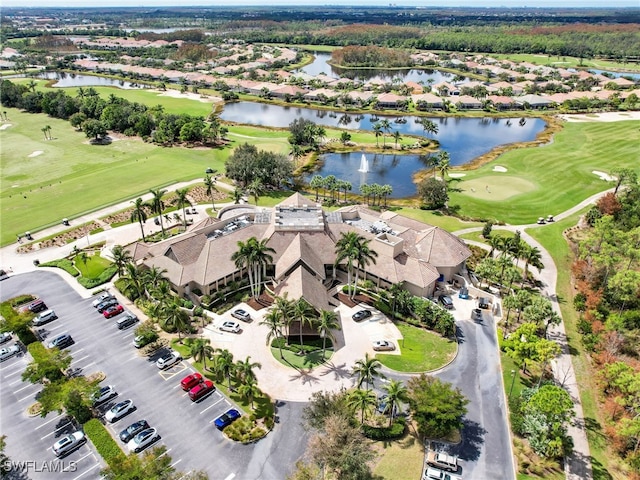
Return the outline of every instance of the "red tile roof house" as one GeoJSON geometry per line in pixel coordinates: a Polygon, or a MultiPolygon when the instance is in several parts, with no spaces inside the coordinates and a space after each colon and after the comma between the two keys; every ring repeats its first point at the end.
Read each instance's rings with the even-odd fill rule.
{"type": "Polygon", "coordinates": [[[406,103],[408,99],[407,97],[398,95],[391,93],[384,93],[377,96],[377,100],[376,100],[378,108],[398,108],[403,102],[406,103]]]}
{"type": "Polygon", "coordinates": [[[232,211],[238,206],[227,207],[228,217],[222,220],[210,218],[190,227],[185,233],[154,244],[139,242],[127,246],[136,263],[147,268],[157,267],[163,270],[173,289],[181,296],[197,291],[210,295],[226,287],[229,283],[247,278],[247,272],[237,267],[231,257],[236,250],[238,241],[246,241],[252,237],[266,241],[267,246],[275,250],[272,263],[266,266],[266,276],[276,294],[289,293],[289,298],[295,299],[303,297],[318,309],[326,309],[329,303],[336,302],[328,294],[335,278],[346,283],[346,265],[344,261],[335,268],[336,244],[342,233],[354,231],[368,240],[370,248],[378,254],[376,261],[360,271],[360,278],[365,278],[384,288],[400,283],[414,295],[429,297],[433,295],[437,281],[450,280],[464,269],[471,252],[462,240],[442,229],[388,211],[381,214],[362,206],[349,206],[333,212],[325,211],[311,199],[295,193],[271,209],[255,208],[244,204],[235,216],[232,211]]]}

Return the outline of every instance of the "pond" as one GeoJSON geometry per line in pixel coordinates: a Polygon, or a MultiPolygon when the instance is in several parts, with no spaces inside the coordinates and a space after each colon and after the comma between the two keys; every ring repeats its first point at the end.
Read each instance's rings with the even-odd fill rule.
{"type": "Polygon", "coordinates": [[[52,87],[81,87],[110,86],[125,89],[151,88],[147,85],[134,83],[122,80],[89,75],[75,74],[70,74],[63,72],[42,72],[37,78],[56,80],[58,81],[52,87]]]}
{"type": "Polygon", "coordinates": [[[605,74],[614,78],[625,77],[631,78],[635,81],[640,80],[640,73],[636,72],[616,72],[594,69],[589,69],[589,71],[595,74],[605,74]]]}
{"type": "MultiPolygon", "coordinates": [[[[509,143],[531,141],[545,128],[546,122],[542,119],[528,118],[523,126],[517,119],[441,117],[430,118],[438,127],[438,134],[433,137],[440,142],[441,148],[449,153],[452,166],[465,164],[499,146],[509,143]]],[[[397,130],[402,135],[410,135],[425,136],[422,126],[415,123],[416,116],[383,116],[344,114],[322,110],[246,102],[226,104],[220,116],[222,120],[256,125],[287,128],[296,118],[304,118],[324,126],[342,128],[350,130],[362,130],[371,131],[374,123],[383,118],[390,120],[391,128],[386,137],[386,142],[393,144],[392,134],[397,130]],[[406,123],[396,123],[397,119],[406,123]]]]}
{"type": "MultiPolygon", "coordinates": [[[[368,69],[346,69],[334,67],[326,63],[331,59],[331,54],[320,52],[314,52],[314,61],[298,70],[313,76],[324,74],[333,78],[347,78],[362,81],[373,80],[390,81],[395,78],[402,82],[413,81],[418,83],[421,82],[426,85],[430,83],[452,82],[456,75],[449,73],[431,69],[408,69],[390,70],[368,69]]],[[[466,83],[470,80],[466,78],[456,80],[456,84],[466,83]]]]}

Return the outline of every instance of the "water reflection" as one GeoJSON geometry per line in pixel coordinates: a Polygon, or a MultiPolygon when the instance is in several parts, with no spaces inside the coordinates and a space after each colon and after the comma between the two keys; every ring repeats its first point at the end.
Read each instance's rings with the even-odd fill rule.
{"type": "Polygon", "coordinates": [[[52,87],[79,87],[102,86],[111,86],[123,89],[128,89],[151,88],[147,85],[129,82],[119,79],[115,79],[96,76],[62,72],[43,72],[36,77],[58,81],[52,87]]]}

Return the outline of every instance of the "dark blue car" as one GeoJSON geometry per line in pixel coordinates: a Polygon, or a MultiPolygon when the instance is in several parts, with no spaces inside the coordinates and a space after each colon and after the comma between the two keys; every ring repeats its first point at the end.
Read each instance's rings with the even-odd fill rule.
{"type": "Polygon", "coordinates": [[[241,416],[240,412],[235,409],[231,409],[215,419],[215,425],[219,430],[223,429],[241,416]]]}

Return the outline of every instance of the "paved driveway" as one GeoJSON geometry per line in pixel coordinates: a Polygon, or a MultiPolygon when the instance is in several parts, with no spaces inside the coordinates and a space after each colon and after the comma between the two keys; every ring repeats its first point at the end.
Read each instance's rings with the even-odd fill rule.
{"type": "MultiPolygon", "coordinates": [[[[56,274],[48,272],[35,272],[16,276],[2,282],[1,300],[23,293],[38,294],[60,317],[43,327],[48,337],[61,333],[70,333],[76,342],[70,349],[73,359],[72,368],[79,368],[85,376],[98,371],[106,372],[107,377],[103,384],[113,385],[118,393],[117,397],[100,408],[105,410],[119,401],[131,398],[138,409],[107,427],[114,435],[131,423],[143,418],[157,429],[162,438],[158,444],[166,445],[175,467],[181,471],[206,470],[214,479],[281,479],[286,477],[306,447],[306,433],[301,426],[299,420],[303,404],[280,401],[278,411],[279,422],[267,438],[253,445],[240,445],[230,441],[214,428],[212,421],[232,404],[227,398],[216,392],[196,403],[190,401],[179,387],[179,380],[193,370],[187,362],[182,362],[165,371],[159,371],[154,363],[155,357],[143,358],[131,344],[135,327],[120,332],[115,325],[117,317],[107,320],[91,306],[91,299],[83,299],[56,274]]],[[[30,400],[25,401],[25,407],[32,401],[38,387],[20,383],[8,384],[5,390],[3,381],[2,432],[8,435],[7,452],[12,459],[23,460],[48,458],[43,447],[29,451],[22,448],[25,443],[29,443],[38,420],[24,418],[24,424],[18,424],[15,411],[6,409],[5,396],[23,397],[20,388],[29,393],[30,400]]],[[[15,367],[15,371],[6,371],[17,381],[23,367],[15,367]]],[[[98,478],[94,471],[81,478],[98,478]]],[[[44,420],[57,425],[51,414],[44,420]]]]}

